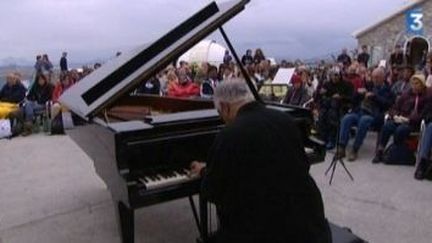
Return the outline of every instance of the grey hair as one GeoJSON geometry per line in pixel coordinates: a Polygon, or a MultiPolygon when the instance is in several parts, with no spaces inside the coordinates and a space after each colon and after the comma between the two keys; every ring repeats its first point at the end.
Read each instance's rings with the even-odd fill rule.
{"type": "Polygon", "coordinates": [[[213,96],[215,105],[218,106],[220,102],[225,102],[231,104],[243,102],[246,103],[252,101],[254,101],[254,97],[245,81],[241,79],[230,79],[232,80],[227,80],[223,82],[217,86],[213,96]]]}

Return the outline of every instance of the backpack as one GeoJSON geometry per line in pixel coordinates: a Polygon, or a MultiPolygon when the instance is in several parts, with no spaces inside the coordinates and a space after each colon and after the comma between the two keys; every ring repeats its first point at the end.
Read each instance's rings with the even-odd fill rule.
{"type": "Polygon", "coordinates": [[[393,143],[384,151],[384,155],[383,160],[385,164],[392,165],[407,165],[411,166],[415,165],[416,161],[415,159],[414,152],[413,151],[409,149],[408,145],[406,143],[402,143],[398,144],[393,143]]]}

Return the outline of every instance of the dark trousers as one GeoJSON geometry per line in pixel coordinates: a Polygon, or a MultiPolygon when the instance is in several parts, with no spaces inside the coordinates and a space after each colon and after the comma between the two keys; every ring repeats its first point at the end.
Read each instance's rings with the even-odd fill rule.
{"type": "Polygon", "coordinates": [[[409,137],[409,136],[412,131],[411,127],[409,125],[405,124],[398,124],[393,121],[387,121],[384,125],[381,130],[379,141],[379,145],[384,148],[388,143],[390,139],[390,138],[393,134],[393,139],[395,144],[401,144],[405,142],[409,137]]]}
{"type": "Polygon", "coordinates": [[[326,109],[321,109],[320,111],[318,123],[319,132],[321,139],[327,143],[330,142],[335,143],[337,130],[337,120],[335,119],[339,119],[335,111],[334,110],[326,109]]]}

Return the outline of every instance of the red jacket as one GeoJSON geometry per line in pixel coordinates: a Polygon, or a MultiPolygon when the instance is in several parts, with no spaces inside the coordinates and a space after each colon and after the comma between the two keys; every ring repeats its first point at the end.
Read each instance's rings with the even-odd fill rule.
{"type": "Polygon", "coordinates": [[[199,96],[200,94],[200,90],[199,86],[192,82],[185,83],[187,84],[182,85],[178,83],[173,83],[169,85],[168,92],[168,96],[175,97],[184,97],[199,96]]]}
{"type": "Polygon", "coordinates": [[[418,95],[409,90],[409,91],[403,94],[398,100],[391,111],[390,110],[390,115],[400,115],[409,118],[409,123],[412,127],[416,128],[420,125],[422,118],[423,120],[426,116],[428,111],[427,106],[432,100],[432,94],[431,90],[426,90],[422,93],[418,95]],[[418,97],[417,110],[415,112],[415,105],[417,96],[418,97]]]}
{"type": "Polygon", "coordinates": [[[65,86],[59,82],[55,86],[52,95],[52,100],[54,103],[59,101],[58,100],[65,90],[72,86],[73,84],[73,83],[67,86],[65,86]]]}
{"type": "Polygon", "coordinates": [[[364,82],[360,75],[356,74],[349,74],[345,77],[347,81],[351,82],[354,88],[354,91],[356,91],[356,93],[359,88],[363,88],[365,87],[364,82]]]}

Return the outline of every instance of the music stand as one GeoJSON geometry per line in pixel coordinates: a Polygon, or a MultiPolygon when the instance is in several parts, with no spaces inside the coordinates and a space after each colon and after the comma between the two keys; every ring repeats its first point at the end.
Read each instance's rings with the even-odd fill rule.
{"type": "MultiPolygon", "coordinates": [[[[339,144],[340,138],[340,122],[341,118],[339,117],[338,119],[336,137],[336,150],[331,163],[329,167],[327,169],[325,173],[325,176],[328,176],[327,175],[330,170],[332,171],[331,174],[329,182],[329,185],[331,185],[333,179],[337,164],[339,162],[342,166],[352,181],[354,181],[354,179],[353,177],[347,168],[343,159],[343,157],[339,156],[340,152],[339,150],[340,148],[339,144]]],[[[339,114],[342,114],[341,110],[342,108],[340,105],[339,110],[339,114]]]]}

